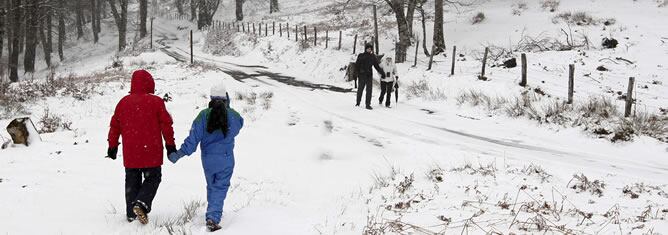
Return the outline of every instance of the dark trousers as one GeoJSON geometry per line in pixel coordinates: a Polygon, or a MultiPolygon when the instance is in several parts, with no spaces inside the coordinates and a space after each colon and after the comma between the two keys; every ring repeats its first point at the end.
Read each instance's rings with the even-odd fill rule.
{"type": "Polygon", "coordinates": [[[125,189],[126,203],[127,209],[125,214],[129,217],[136,217],[132,209],[134,206],[138,204],[144,208],[147,214],[151,211],[151,205],[161,181],[161,167],[154,168],[125,168],[125,189]]]}
{"type": "Polygon", "coordinates": [[[358,79],[357,101],[356,105],[360,105],[360,104],[362,97],[363,92],[366,90],[366,98],[365,103],[366,107],[371,105],[372,93],[372,81],[373,81],[371,77],[361,77],[361,75],[358,79]]]}
{"type": "Polygon", "coordinates": [[[391,94],[392,96],[394,82],[385,82],[381,81],[381,93],[379,99],[379,103],[382,104],[385,97],[387,98],[385,102],[385,105],[389,107],[391,103],[391,94]]]}

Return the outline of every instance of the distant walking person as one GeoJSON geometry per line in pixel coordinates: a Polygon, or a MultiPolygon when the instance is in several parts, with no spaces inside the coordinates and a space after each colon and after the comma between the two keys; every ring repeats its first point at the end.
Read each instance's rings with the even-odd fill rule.
{"type": "Polygon", "coordinates": [[[211,88],[210,100],[208,108],[200,112],[192,124],[189,135],[185,140],[178,151],[169,155],[169,160],[175,163],[184,156],[193,154],[196,150],[197,146],[200,145],[202,162],[207,185],[207,196],[206,227],[212,232],[221,229],[220,225],[224,204],[228,191],[235,164],[234,150],[235,142],[235,138],[239,133],[244,123],[243,118],[234,110],[230,106],[230,99],[224,86],[221,84],[211,88]]]}
{"type": "Polygon", "coordinates": [[[163,137],[165,142],[168,155],[176,150],[174,140],[173,122],[162,98],[153,95],[155,86],[154,81],[150,73],[144,70],[139,70],[134,72],[132,76],[130,94],[120,100],[111,119],[108,137],[109,147],[107,153],[108,158],[115,159],[118,151],[119,139],[122,135],[123,153],[123,160],[125,168],[125,181],[126,215],[129,223],[137,219],[143,224],[148,224],[148,214],[151,210],[153,201],[161,181],[161,166],[163,162],[163,137]]]}
{"type": "Polygon", "coordinates": [[[384,99],[386,94],[385,106],[389,108],[391,103],[391,96],[394,88],[398,87],[398,78],[396,65],[391,57],[386,57],[380,65],[385,73],[385,78],[381,79],[381,93],[379,99],[379,104],[382,105],[384,99]]]}
{"type": "Polygon", "coordinates": [[[373,77],[372,66],[381,74],[381,78],[386,78],[383,69],[379,65],[378,59],[376,57],[373,52],[373,44],[365,44],[365,52],[358,55],[356,62],[356,66],[359,83],[358,88],[357,95],[356,106],[359,106],[361,102],[363,92],[364,92],[366,88],[366,109],[372,110],[371,103],[372,93],[373,77]]]}

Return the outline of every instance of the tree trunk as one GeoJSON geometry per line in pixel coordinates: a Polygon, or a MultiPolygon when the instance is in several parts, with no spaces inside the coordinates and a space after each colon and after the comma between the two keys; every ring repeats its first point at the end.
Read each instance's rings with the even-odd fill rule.
{"type": "Polygon", "coordinates": [[[243,4],[244,0],[235,0],[236,10],[236,20],[239,21],[243,21],[243,4]]]}
{"type": "Polygon", "coordinates": [[[191,0],[190,4],[191,12],[191,17],[190,21],[195,21],[193,20],[197,19],[197,5],[200,0],[191,0]]]}
{"type": "Polygon", "coordinates": [[[50,19],[47,19],[49,14],[45,8],[43,12],[44,19],[40,21],[39,28],[40,39],[44,53],[44,58],[48,68],[52,67],[51,66],[51,47],[50,42],[48,42],[50,36],[46,36],[51,33],[50,28],[50,19]]]}
{"type": "Polygon", "coordinates": [[[22,2],[21,0],[7,0],[11,1],[11,5],[10,9],[17,9],[10,12],[10,16],[11,22],[7,22],[13,26],[12,31],[12,45],[11,54],[9,58],[10,78],[10,82],[18,82],[18,62],[19,56],[20,38],[22,22],[22,12],[21,8],[22,2]]]}
{"type": "Polygon", "coordinates": [[[183,4],[183,0],[175,0],[175,3],[179,16],[183,16],[184,14],[183,4]]]}
{"type": "Polygon", "coordinates": [[[97,11],[96,0],[90,0],[91,6],[91,23],[94,40],[94,43],[97,43],[99,39],[98,35],[97,22],[98,22],[97,17],[98,14],[96,13],[97,11]]]}
{"type": "Polygon", "coordinates": [[[102,18],[101,13],[103,10],[102,6],[104,5],[103,0],[95,0],[96,2],[95,14],[96,24],[96,29],[98,33],[98,35],[101,31],[101,20],[102,18]]]}
{"type": "Polygon", "coordinates": [[[422,29],[422,43],[424,54],[429,57],[430,55],[430,53],[427,47],[426,42],[426,18],[424,10],[421,5],[418,9],[420,13],[421,17],[422,29]]]}
{"type": "MultiPolygon", "coordinates": [[[[404,0],[385,0],[385,2],[389,4],[393,11],[394,11],[398,28],[399,41],[396,45],[395,54],[395,59],[396,63],[402,63],[406,61],[408,47],[409,47],[411,43],[410,38],[410,34],[407,23],[404,11],[404,0]]],[[[408,0],[411,1],[416,1],[414,0],[408,0]]]]}
{"type": "Polygon", "coordinates": [[[35,63],[37,40],[37,32],[39,29],[39,24],[38,20],[40,16],[38,9],[39,0],[29,0],[26,9],[26,22],[25,41],[24,66],[24,71],[27,73],[31,73],[35,71],[35,63]]]}
{"type": "Polygon", "coordinates": [[[279,11],[279,9],[278,0],[270,0],[270,13],[280,12],[279,11]]]}
{"type": "Polygon", "coordinates": [[[4,4],[0,9],[0,58],[2,57],[4,50],[4,37],[6,33],[5,30],[5,24],[6,8],[4,4]]]}
{"type": "Polygon", "coordinates": [[[102,14],[102,18],[105,19],[108,17],[107,12],[108,14],[107,9],[107,5],[104,0],[100,0],[101,2],[97,5],[100,5],[101,9],[100,11],[102,14]]]}
{"type": "Polygon", "coordinates": [[[75,8],[76,16],[76,21],[77,35],[77,39],[78,39],[82,38],[84,34],[83,29],[84,19],[83,12],[83,8],[82,1],[84,0],[76,0],[76,10],[75,8]]]}
{"type": "Polygon", "coordinates": [[[213,25],[213,17],[215,14],[219,6],[220,2],[220,0],[200,0],[199,4],[198,2],[199,8],[198,25],[198,29],[200,29],[213,25]]]}
{"type": "Polygon", "coordinates": [[[64,17],[65,13],[65,1],[67,0],[59,0],[58,21],[58,52],[60,61],[64,61],[63,43],[64,45],[66,38],[66,29],[64,17]]]}
{"type": "Polygon", "coordinates": [[[435,12],[434,27],[433,44],[435,49],[431,52],[437,55],[445,51],[444,31],[443,28],[443,0],[435,0],[435,12]]]}
{"type": "Polygon", "coordinates": [[[416,8],[418,0],[408,0],[408,3],[406,15],[406,20],[409,32],[412,37],[414,35],[413,26],[413,21],[416,8]]]}
{"type": "Polygon", "coordinates": [[[119,38],[118,50],[123,51],[126,46],[127,22],[127,10],[128,0],[107,0],[109,4],[117,26],[119,38]],[[119,1],[119,8],[116,8],[115,1],[119,1]]]}
{"type": "Polygon", "coordinates": [[[147,25],[146,27],[147,19],[147,14],[148,0],[139,0],[139,23],[140,21],[139,28],[139,37],[142,38],[146,37],[147,33],[147,25]]]}

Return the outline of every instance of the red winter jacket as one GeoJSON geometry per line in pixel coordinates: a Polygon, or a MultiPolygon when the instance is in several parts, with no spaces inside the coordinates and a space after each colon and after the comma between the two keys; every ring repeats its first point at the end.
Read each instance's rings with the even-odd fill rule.
{"type": "Polygon", "coordinates": [[[130,94],[121,99],[117,105],[113,116],[110,123],[110,128],[108,136],[109,147],[117,147],[119,144],[119,137],[122,136],[124,166],[127,168],[149,168],[161,166],[163,163],[163,136],[166,145],[175,145],[174,140],[174,132],[172,127],[173,121],[166,109],[164,101],[160,97],[153,95],[155,86],[152,76],[146,70],[138,70],[133,73],[132,77],[130,94]]]}

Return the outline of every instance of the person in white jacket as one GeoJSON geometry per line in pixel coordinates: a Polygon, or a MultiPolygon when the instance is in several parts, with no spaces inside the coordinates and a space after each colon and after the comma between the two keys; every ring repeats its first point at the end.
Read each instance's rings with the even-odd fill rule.
{"type": "Polygon", "coordinates": [[[386,98],[385,102],[385,106],[389,108],[391,103],[391,96],[394,88],[398,87],[398,77],[396,65],[391,57],[387,57],[381,62],[380,66],[385,73],[385,77],[381,79],[381,93],[379,99],[379,104],[382,106],[384,98],[386,98]]]}

